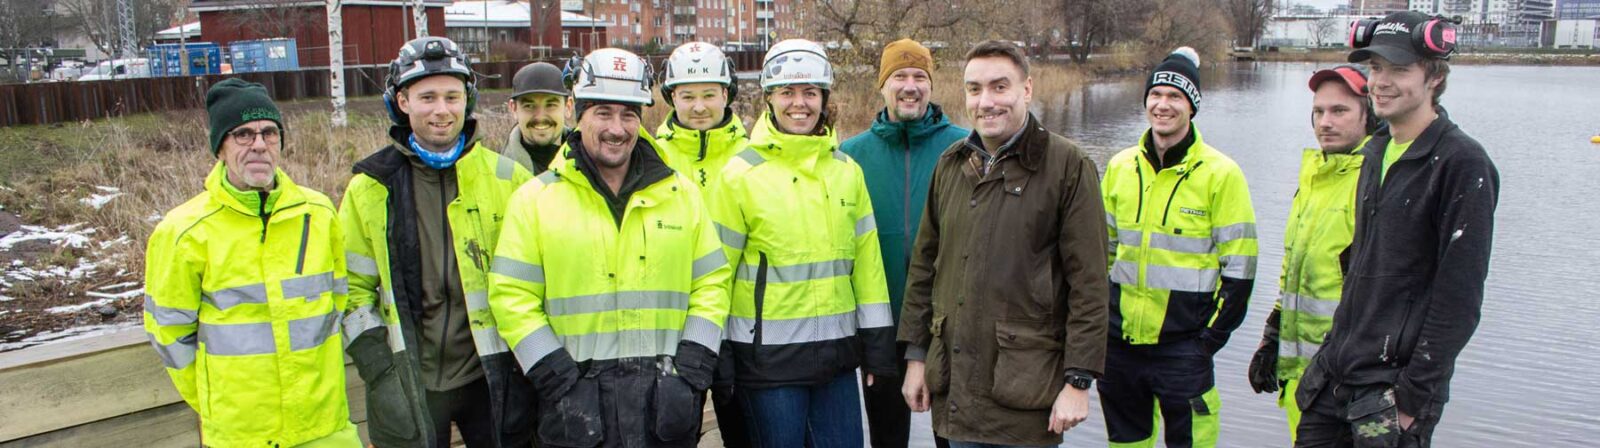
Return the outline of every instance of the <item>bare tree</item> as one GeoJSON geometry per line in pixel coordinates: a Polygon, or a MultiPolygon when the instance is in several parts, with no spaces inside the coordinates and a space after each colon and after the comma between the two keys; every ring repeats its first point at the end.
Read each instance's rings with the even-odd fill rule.
{"type": "Polygon", "coordinates": [[[874,61],[881,47],[894,40],[909,38],[920,40],[956,40],[967,30],[963,25],[972,23],[972,19],[988,12],[975,13],[969,6],[970,0],[932,2],[921,0],[815,0],[804,4],[809,10],[806,26],[808,34],[820,41],[836,43],[839,47],[833,51],[839,56],[829,56],[850,63],[874,61]]]}
{"type": "Polygon", "coordinates": [[[1068,52],[1076,63],[1086,62],[1097,46],[1128,37],[1135,24],[1143,23],[1139,13],[1146,10],[1147,1],[1141,0],[1061,0],[1059,4],[1065,28],[1065,36],[1070,39],[1068,52]]]}
{"type": "MultiPolygon", "coordinates": [[[[66,26],[85,36],[103,54],[118,54],[123,46],[119,41],[120,20],[116,11],[116,0],[56,0],[57,6],[63,13],[66,26]]],[[[170,26],[171,18],[176,17],[176,11],[183,6],[183,0],[131,0],[133,10],[135,45],[141,49],[153,41],[155,33],[170,26]]]]}
{"type": "Polygon", "coordinates": [[[1273,15],[1279,3],[1274,0],[1220,0],[1234,32],[1234,45],[1254,47],[1265,29],[1267,22],[1273,15]]]}
{"type": "Polygon", "coordinates": [[[1323,18],[1305,23],[1314,47],[1320,48],[1331,42],[1336,42],[1338,35],[1342,28],[1341,24],[1338,20],[1331,18],[1323,18]]]}
{"type": "Polygon", "coordinates": [[[529,44],[541,47],[540,51],[546,52],[551,48],[556,46],[560,41],[548,42],[544,39],[549,29],[549,23],[552,15],[557,16],[555,21],[559,29],[559,19],[560,7],[559,0],[530,0],[530,18],[533,28],[533,41],[529,44]]]}
{"type": "Polygon", "coordinates": [[[1190,46],[1197,50],[1202,57],[1219,52],[1224,49],[1225,32],[1228,21],[1210,1],[1198,0],[1153,0],[1150,4],[1149,14],[1145,28],[1139,39],[1144,48],[1147,58],[1151,60],[1179,46],[1190,46]]]}
{"type": "Polygon", "coordinates": [[[230,27],[247,30],[252,34],[264,38],[295,38],[304,27],[313,25],[322,20],[323,9],[304,5],[304,0],[255,0],[227,17],[225,21],[230,27]]]}

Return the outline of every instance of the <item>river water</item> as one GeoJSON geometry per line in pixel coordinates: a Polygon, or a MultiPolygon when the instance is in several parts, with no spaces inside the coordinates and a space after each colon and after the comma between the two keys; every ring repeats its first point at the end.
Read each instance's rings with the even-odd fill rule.
{"type": "MultiPolygon", "coordinates": [[[[1600,146],[1588,140],[1600,131],[1600,68],[1455,66],[1442,101],[1454,121],[1484,145],[1499,169],[1502,182],[1492,256],[1480,326],[1458,361],[1450,400],[1433,441],[1440,447],[1583,447],[1600,445],[1600,299],[1600,233],[1591,230],[1600,220],[1600,190],[1600,146]]],[[[1255,395],[1246,380],[1246,368],[1278,293],[1283,231],[1295,189],[1301,148],[1316,145],[1309,123],[1311,95],[1305,83],[1317,65],[1302,63],[1236,63],[1207,69],[1202,76],[1203,98],[1195,122],[1205,141],[1236,159],[1248,179],[1258,219],[1261,252],[1257,281],[1247,320],[1215,360],[1222,403],[1219,447],[1278,447],[1290,445],[1286,420],[1273,395],[1255,395]]],[[[1133,145],[1148,126],[1142,115],[1142,78],[1092,84],[1070,92],[1036,92],[1034,109],[1050,130],[1068,136],[1088,148],[1101,167],[1119,149],[1133,145]]],[[[1066,434],[1064,447],[1106,446],[1105,429],[1097,395],[1093,395],[1089,421],[1066,434]]],[[[928,415],[914,416],[913,446],[932,447],[928,415]]],[[[960,115],[958,103],[947,110],[960,115]]]]}

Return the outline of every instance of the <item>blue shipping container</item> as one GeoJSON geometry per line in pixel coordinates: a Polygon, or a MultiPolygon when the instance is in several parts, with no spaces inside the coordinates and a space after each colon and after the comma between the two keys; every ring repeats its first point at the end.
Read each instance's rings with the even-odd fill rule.
{"type": "Polygon", "coordinates": [[[299,70],[296,40],[279,38],[247,41],[238,41],[229,43],[229,51],[233,72],[242,73],[299,70]]]}
{"type": "Polygon", "coordinates": [[[194,76],[216,74],[220,74],[223,56],[219,45],[207,42],[195,42],[184,45],[176,44],[158,44],[147,48],[152,76],[194,76]],[[183,56],[187,51],[189,68],[186,74],[183,68],[183,56]]]}

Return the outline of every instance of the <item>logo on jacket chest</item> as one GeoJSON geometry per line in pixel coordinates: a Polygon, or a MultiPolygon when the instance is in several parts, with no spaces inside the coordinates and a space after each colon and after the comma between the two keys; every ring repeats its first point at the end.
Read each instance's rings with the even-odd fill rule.
{"type": "Polygon", "coordinates": [[[680,231],[684,228],[680,225],[668,223],[662,220],[658,219],[656,222],[656,228],[659,230],[663,230],[680,231]]]}
{"type": "Polygon", "coordinates": [[[1203,210],[1196,209],[1185,207],[1179,207],[1180,213],[1199,217],[1203,217],[1207,216],[1207,212],[1203,210]]]}

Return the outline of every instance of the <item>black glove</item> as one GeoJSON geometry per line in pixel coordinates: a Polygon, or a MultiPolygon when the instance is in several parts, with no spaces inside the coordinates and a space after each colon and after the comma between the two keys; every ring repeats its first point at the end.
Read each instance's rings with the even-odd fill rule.
{"type": "Polygon", "coordinates": [[[564,349],[552,352],[534,365],[527,375],[528,379],[533,385],[538,396],[543,403],[553,404],[557,402],[570,391],[580,378],[579,366],[564,349]]]}
{"type": "Polygon", "coordinates": [[[1248,376],[1252,389],[1257,393],[1266,393],[1277,392],[1280,384],[1276,374],[1278,359],[1279,341],[1275,339],[1264,339],[1261,347],[1257,350],[1252,358],[1248,368],[1248,376]]]}
{"type": "Polygon", "coordinates": [[[677,348],[677,354],[673,361],[679,377],[683,378],[696,392],[704,391],[711,386],[717,366],[717,354],[709,349],[697,343],[686,341],[680,341],[677,348]]]}

